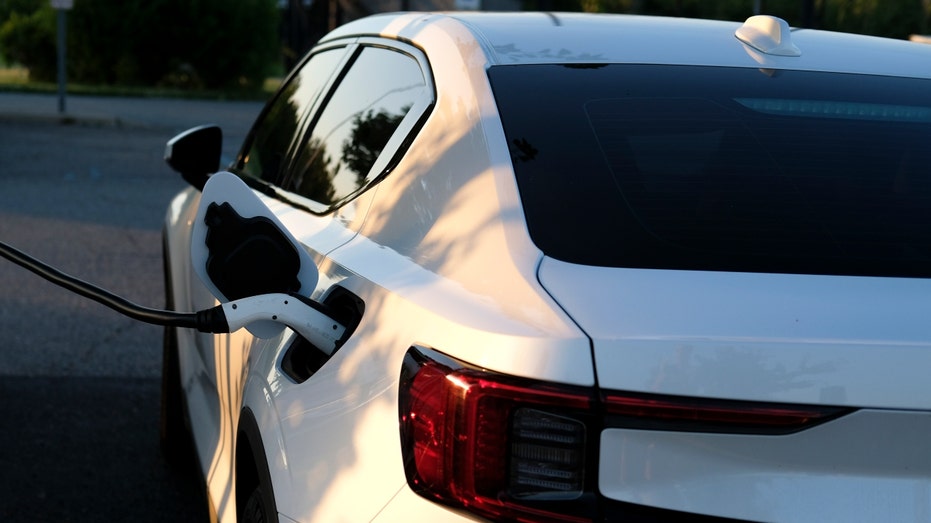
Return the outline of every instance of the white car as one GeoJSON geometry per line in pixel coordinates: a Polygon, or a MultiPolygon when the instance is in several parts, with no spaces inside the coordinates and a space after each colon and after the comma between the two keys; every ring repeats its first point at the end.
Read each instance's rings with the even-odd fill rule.
{"type": "Polygon", "coordinates": [[[220,132],[207,125],[170,141],[166,159],[193,184],[170,203],[165,226],[166,280],[170,303],[177,311],[198,310],[273,293],[293,296],[326,321],[306,320],[306,336],[267,319],[225,336],[167,329],[163,435],[170,450],[190,428],[213,519],[223,522],[700,521],[931,521],[931,46],[878,38],[789,28],[783,20],[761,15],[742,23],[612,15],[462,12],[382,14],[347,24],[322,39],[267,105],[233,163],[219,171],[220,132]]]}

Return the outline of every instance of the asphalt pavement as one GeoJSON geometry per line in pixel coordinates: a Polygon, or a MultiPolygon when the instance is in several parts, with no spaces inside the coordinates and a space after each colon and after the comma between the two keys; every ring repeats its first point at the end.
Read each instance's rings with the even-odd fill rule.
{"type": "Polygon", "coordinates": [[[263,102],[247,101],[218,101],[158,98],[109,97],[66,95],[64,102],[65,112],[60,111],[58,94],[44,94],[0,92],[0,120],[34,120],[107,126],[156,129],[180,132],[194,126],[210,123],[218,124],[224,129],[236,130],[239,135],[243,129],[247,130],[263,106],[263,102]]]}
{"type": "MultiPolygon", "coordinates": [[[[158,442],[161,328],[129,320],[106,308],[60,289],[0,259],[0,353],[0,520],[7,522],[61,521],[82,522],[116,521],[193,523],[206,520],[205,506],[194,471],[170,467],[161,458],[158,442]]],[[[185,183],[160,160],[166,139],[193,126],[214,122],[224,130],[224,162],[231,160],[263,104],[255,102],[67,96],[65,113],[59,112],[57,95],[0,92],[0,238],[67,272],[144,305],[156,307],[162,303],[160,228],[168,200],[185,183]]]]}
{"type": "Polygon", "coordinates": [[[96,96],[66,95],[63,104],[58,94],[0,92],[0,121],[33,122],[50,122],[68,125],[99,126],[129,129],[143,129],[163,132],[168,137],[196,126],[208,124],[218,124],[224,132],[223,164],[232,160],[255,119],[265,104],[261,101],[239,101],[197,100],[173,98],[107,97],[96,96]]]}

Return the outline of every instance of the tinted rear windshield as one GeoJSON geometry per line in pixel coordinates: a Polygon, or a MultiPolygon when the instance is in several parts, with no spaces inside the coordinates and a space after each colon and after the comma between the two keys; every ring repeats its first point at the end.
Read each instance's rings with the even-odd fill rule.
{"type": "Polygon", "coordinates": [[[549,256],[574,263],[603,266],[753,272],[929,277],[931,268],[931,80],[811,72],[712,67],[635,65],[573,66],[497,66],[488,70],[508,141],[532,240],[549,256]]]}

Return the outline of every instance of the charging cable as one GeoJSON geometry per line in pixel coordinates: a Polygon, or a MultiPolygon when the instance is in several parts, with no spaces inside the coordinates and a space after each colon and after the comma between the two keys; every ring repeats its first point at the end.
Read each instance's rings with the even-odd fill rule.
{"type": "Polygon", "coordinates": [[[183,313],[140,306],[108,291],[62,272],[5,243],[0,240],[0,256],[63,288],[102,304],[132,319],[156,325],[196,329],[201,332],[212,333],[231,333],[254,322],[271,320],[288,326],[327,354],[331,354],[342,344],[345,327],[333,319],[325,306],[306,297],[294,294],[275,293],[246,297],[193,313],[183,313]]]}

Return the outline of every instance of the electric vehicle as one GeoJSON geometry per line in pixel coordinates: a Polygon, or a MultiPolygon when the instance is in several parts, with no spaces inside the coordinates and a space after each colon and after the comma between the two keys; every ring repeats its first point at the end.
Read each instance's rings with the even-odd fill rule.
{"type": "Polygon", "coordinates": [[[170,141],[165,159],[191,183],[168,207],[164,237],[167,295],[174,310],[198,310],[269,292],[313,303],[324,319],[304,333],[262,322],[229,335],[166,328],[162,435],[168,449],[190,433],[213,519],[224,522],[425,521],[931,521],[931,146],[931,45],[792,28],[777,18],[756,15],[743,23],[614,15],[461,12],[382,14],[346,24],[320,40],[267,104],[232,163],[219,166],[221,130],[206,124],[170,141]],[[331,344],[313,340],[331,328],[331,344]]]}

